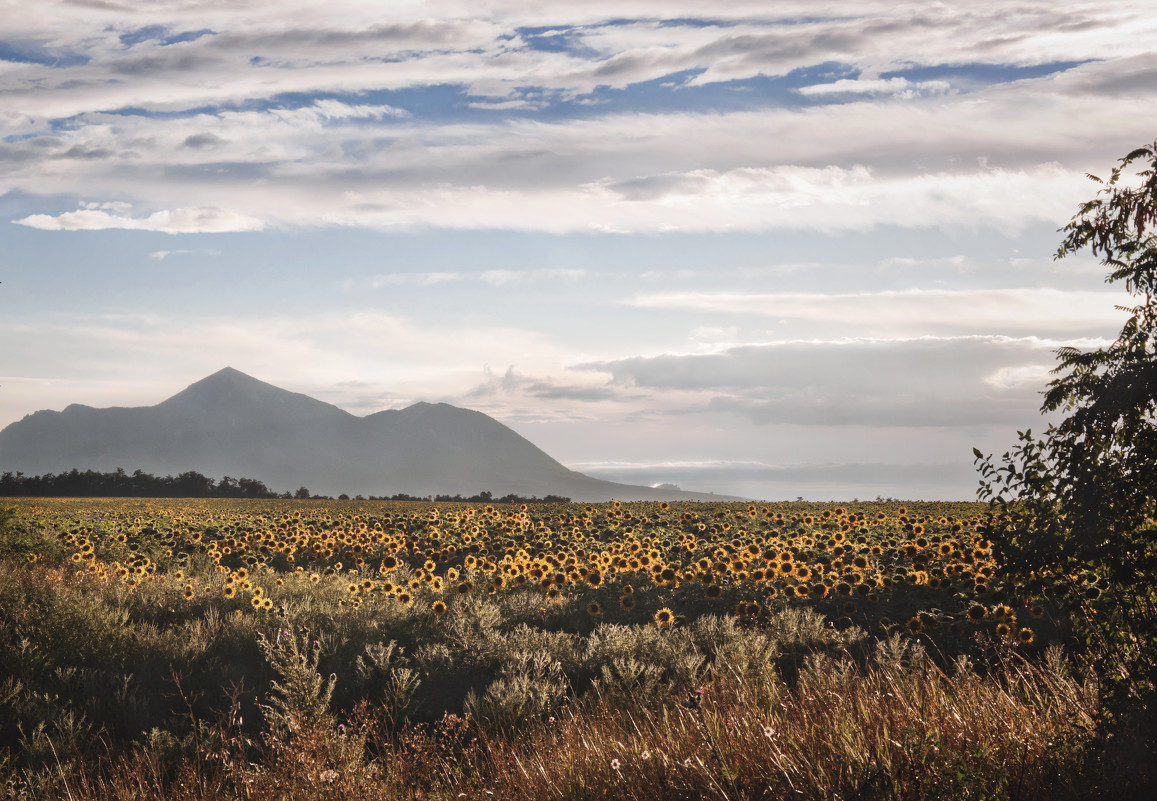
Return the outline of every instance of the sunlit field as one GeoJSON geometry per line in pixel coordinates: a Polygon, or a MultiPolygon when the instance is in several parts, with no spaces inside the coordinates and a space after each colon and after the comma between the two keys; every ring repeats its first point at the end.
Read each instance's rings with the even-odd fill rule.
{"type": "Polygon", "coordinates": [[[1070,636],[1050,600],[1060,590],[1096,594],[1095,576],[1040,577],[1027,587],[1007,579],[983,534],[989,508],[968,503],[738,504],[652,503],[489,505],[329,501],[37,500],[5,502],[17,511],[3,536],[0,569],[0,649],[8,672],[0,685],[0,754],[10,796],[68,793],[75,797],[508,797],[517,792],[531,798],[658,797],[913,797],[982,787],[984,798],[1067,792],[1063,775],[1082,770],[1097,694],[1069,663],[1070,636]]]}
{"type": "Polygon", "coordinates": [[[677,625],[707,614],[731,615],[750,622],[785,608],[815,609],[833,626],[918,633],[939,628],[968,640],[978,632],[1028,645],[1053,635],[1045,604],[1019,588],[1006,586],[980,529],[986,512],[979,504],[653,504],[470,506],[344,502],[247,502],[50,500],[20,504],[21,517],[36,521],[20,548],[30,562],[42,561],[69,580],[113,586],[151,601],[169,601],[248,618],[330,603],[337,615],[383,619],[438,618],[481,596],[528,610],[542,629],[589,632],[599,623],[677,625]]]}

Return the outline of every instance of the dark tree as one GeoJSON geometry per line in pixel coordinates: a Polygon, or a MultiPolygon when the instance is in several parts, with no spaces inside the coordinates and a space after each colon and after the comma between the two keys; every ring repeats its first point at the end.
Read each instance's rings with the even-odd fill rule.
{"type": "Polygon", "coordinates": [[[1157,159],[1157,142],[1123,156],[1106,180],[1090,176],[1101,187],[1063,230],[1065,237],[1055,256],[1059,259],[1086,248],[1103,260],[1109,283],[1122,282],[1133,304],[1119,307],[1130,315],[1112,345],[1086,352],[1069,346],[1057,351],[1059,363],[1044,395],[1042,411],[1068,414],[1040,439],[1022,431],[1019,445],[1003,456],[999,464],[975,451],[982,477],[979,498],[992,500],[997,512],[988,533],[1000,558],[1043,591],[1051,588],[1072,611],[1075,624],[1096,656],[1102,678],[1116,682],[1115,694],[1151,702],[1157,681],[1157,388],[1157,159]]]}

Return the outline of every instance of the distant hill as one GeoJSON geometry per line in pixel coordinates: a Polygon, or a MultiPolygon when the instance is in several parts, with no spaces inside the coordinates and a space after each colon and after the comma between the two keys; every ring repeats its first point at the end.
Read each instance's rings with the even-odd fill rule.
{"type": "Polygon", "coordinates": [[[359,418],[330,404],[262,382],[232,368],[224,368],[155,406],[101,409],[73,404],[60,411],[38,411],[0,430],[0,471],[21,471],[30,475],[71,470],[141,470],[159,475],[196,471],[209,476],[249,476],[274,488],[293,489],[303,485],[320,494],[379,495],[470,495],[487,490],[496,497],[512,493],[525,496],[563,495],[577,501],[630,500],[742,500],[734,497],[678,490],[671,487],[650,488],[600,480],[566,468],[513,430],[484,414],[446,404],[420,403],[359,418]]]}

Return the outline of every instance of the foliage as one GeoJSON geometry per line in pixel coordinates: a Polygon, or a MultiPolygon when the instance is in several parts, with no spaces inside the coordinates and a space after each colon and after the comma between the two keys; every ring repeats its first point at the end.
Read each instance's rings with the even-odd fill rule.
{"type": "Polygon", "coordinates": [[[258,646],[277,677],[269,683],[272,693],[270,704],[262,708],[271,732],[283,742],[305,729],[310,729],[331,721],[329,705],[337,679],[336,674],[331,674],[326,681],[317,670],[321,651],[321,642],[311,638],[308,630],[303,627],[295,634],[287,630],[278,631],[272,641],[258,631],[258,646]]]}
{"type": "Polygon", "coordinates": [[[1083,204],[1068,226],[1056,259],[1087,248],[1102,259],[1109,283],[1122,281],[1136,305],[1120,308],[1130,315],[1113,344],[1086,352],[1069,346],[1057,351],[1059,363],[1044,395],[1042,411],[1068,414],[1039,439],[1024,431],[1017,446],[1003,456],[999,466],[976,450],[981,476],[980,498],[992,500],[1000,510],[988,530],[1000,561],[1043,585],[1048,582],[1067,594],[1068,604],[1094,652],[1103,677],[1115,684],[1118,695],[1151,698],[1157,678],[1157,524],[1157,266],[1157,145],[1136,149],[1121,159],[1107,180],[1089,176],[1101,186],[1095,198],[1083,204]]]}

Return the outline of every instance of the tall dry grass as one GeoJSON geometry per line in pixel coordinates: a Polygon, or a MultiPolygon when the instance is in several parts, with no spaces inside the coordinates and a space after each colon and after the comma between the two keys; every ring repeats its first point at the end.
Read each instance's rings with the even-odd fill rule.
{"type": "Polygon", "coordinates": [[[391,729],[374,709],[362,704],[345,725],[326,723],[303,728],[297,735],[254,742],[227,720],[202,731],[203,740],[174,762],[164,743],[147,743],[118,759],[62,761],[57,770],[41,776],[38,790],[73,799],[269,799],[552,799],[880,799],[969,798],[1014,799],[1088,797],[1091,733],[1097,708],[1095,688],[1074,678],[1055,651],[1037,665],[1007,652],[984,677],[962,662],[950,673],[940,669],[914,642],[896,637],[881,642],[867,660],[814,655],[789,683],[774,672],[717,675],[687,697],[634,708],[598,696],[564,706],[555,717],[505,726],[450,715],[435,724],[391,729]]]}

